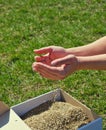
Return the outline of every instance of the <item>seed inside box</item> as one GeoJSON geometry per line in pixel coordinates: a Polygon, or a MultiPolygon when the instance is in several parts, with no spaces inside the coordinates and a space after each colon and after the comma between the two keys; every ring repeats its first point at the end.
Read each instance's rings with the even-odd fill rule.
{"type": "Polygon", "coordinates": [[[24,115],[23,114],[22,118],[27,125],[33,130],[71,130],[78,130],[76,129],[82,126],[85,125],[90,122],[90,120],[87,115],[86,115],[81,107],[77,107],[69,103],[65,102],[60,102],[54,101],[56,102],[49,101],[47,102],[42,104],[32,110],[28,112],[24,115]]]}

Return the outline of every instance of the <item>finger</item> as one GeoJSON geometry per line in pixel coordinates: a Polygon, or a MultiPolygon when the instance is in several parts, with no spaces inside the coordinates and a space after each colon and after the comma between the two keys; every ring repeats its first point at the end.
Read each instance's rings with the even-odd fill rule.
{"type": "MultiPolygon", "coordinates": [[[[69,74],[69,71],[68,70],[70,69],[66,68],[69,69],[64,71],[64,69],[59,75],[58,73],[56,74],[51,73],[53,72],[49,73],[44,72],[46,71],[41,70],[40,73],[43,77],[53,80],[62,80],[68,75],[64,75],[67,74],[64,72],[68,71],[69,74]]],[[[65,69],[65,68],[64,64],[62,67],[65,69]]]]}
{"type": "Polygon", "coordinates": [[[52,80],[62,80],[62,78],[50,75],[48,75],[42,74],[42,77],[52,80]]]}
{"type": "Polygon", "coordinates": [[[52,72],[48,72],[44,70],[39,68],[38,71],[42,74],[43,74],[47,75],[51,77],[51,76],[55,77],[59,76],[55,73],[55,74],[52,72]]]}
{"type": "Polygon", "coordinates": [[[56,77],[63,77],[62,72],[63,70],[63,66],[59,67],[54,67],[44,64],[40,63],[36,63],[35,68],[36,70],[34,71],[38,71],[38,72],[47,74],[54,75],[56,77]]]}
{"type": "Polygon", "coordinates": [[[32,65],[32,69],[33,71],[37,71],[36,68],[36,63],[35,61],[32,65]]]}
{"type": "Polygon", "coordinates": [[[53,80],[59,80],[60,78],[52,74],[48,73],[46,73],[41,71],[39,72],[42,77],[53,80]]]}
{"type": "Polygon", "coordinates": [[[74,56],[73,55],[69,55],[67,56],[66,56],[62,58],[57,59],[51,62],[51,65],[54,66],[59,66],[63,64],[70,64],[74,58],[74,56]]]}
{"type": "Polygon", "coordinates": [[[35,56],[34,59],[38,62],[44,61],[46,57],[47,56],[35,56]]]}
{"type": "Polygon", "coordinates": [[[49,65],[51,64],[51,59],[47,56],[35,56],[35,60],[38,62],[41,62],[46,64],[49,65]]]}
{"type": "MultiPolygon", "coordinates": [[[[35,62],[35,63],[33,63],[32,67],[34,72],[35,71],[38,72],[40,75],[46,78],[51,79],[51,80],[61,80],[65,78],[65,75],[64,75],[65,73],[64,73],[64,68],[66,67],[64,65],[61,67],[61,71],[59,72],[58,71],[55,71],[55,74],[54,71],[52,71],[50,70],[52,68],[50,67],[50,69],[49,69],[50,71],[44,69],[45,67],[43,67],[43,70],[42,67],[41,68],[39,67],[37,68],[38,63],[35,62]],[[57,72],[57,73],[56,73],[57,72]]],[[[54,68],[57,69],[57,67],[54,68]]],[[[45,66],[44,64],[43,66],[45,66]]],[[[40,65],[39,65],[40,66],[40,65]]],[[[53,68],[53,67],[52,67],[53,68]]],[[[58,67],[59,68],[59,67],[58,67]]]]}
{"type": "Polygon", "coordinates": [[[41,69],[40,71],[39,69],[39,74],[40,72],[41,76],[52,80],[61,80],[65,78],[61,75],[55,74],[54,75],[51,71],[51,73],[47,73],[47,72],[41,69]]]}
{"type": "Polygon", "coordinates": [[[58,71],[57,72],[56,67],[51,67],[47,65],[40,63],[36,63],[35,66],[37,70],[38,71],[46,73],[50,73],[48,74],[52,73],[50,74],[57,76],[55,75],[58,71]]]}
{"type": "Polygon", "coordinates": [[[50,47],[46,47],[39,49],[33,51],[37,54],[46,54],[51,52],[52,50],[52,48],[50,47]]]}

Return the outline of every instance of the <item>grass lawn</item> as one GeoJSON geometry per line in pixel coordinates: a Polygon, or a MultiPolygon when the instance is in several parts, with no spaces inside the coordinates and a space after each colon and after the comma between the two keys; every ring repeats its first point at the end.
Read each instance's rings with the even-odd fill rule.
{"type": "Polygon", "coordinates": [[[34,61],[34,55],[33,51],[34,49],[50,45],[64,46],[65,48],[78,46],[87,44],[105,35],[106,35],[106,0],[44,0],[0,0],[0,100],[2,100],[10,106],[14,105],[23,101],[39,95],[43,93],[47,92],[56,88],[61,88],[63,89],[86,105],[95,111],[95,112],[103,117],[103,124],[104,130],[106,130],[106,71],[80,71],[73,74],[67,78],[62,81],[52,81],[43,78],[38,74],[33,72],[31,66],[34,61]]]}

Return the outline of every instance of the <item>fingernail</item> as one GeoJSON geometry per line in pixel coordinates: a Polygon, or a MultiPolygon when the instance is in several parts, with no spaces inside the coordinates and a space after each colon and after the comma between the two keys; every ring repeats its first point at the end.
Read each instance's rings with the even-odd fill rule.
{"type": "Polygon", "coordinates": [[[36,67],[32,67],[32,68],[33,71],[37,71],[37,68],[36,67]]]}
{"type": "Polygon", "coordinates": [[[50,65],[55,66],[55,63],[53,62],[50,63],[52,64],[50,65]]]}
{"type": "Polygon", "coordinates": [[[51,66],[55,66],[54,65],[51,61],[51,66]]]}
{"type": "Polygon", "coordinates": [[[36,49],[32,51],[36,52],[38,50],[36,49]]]}

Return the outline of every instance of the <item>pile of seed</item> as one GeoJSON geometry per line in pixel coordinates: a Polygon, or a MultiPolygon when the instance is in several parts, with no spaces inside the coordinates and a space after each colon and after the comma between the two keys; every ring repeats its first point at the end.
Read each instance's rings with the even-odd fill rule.
{"type": "Polygon", "coordinates": [[[77,128],[81,127],[81,126],[86,124],[90,121],[89,120],[87,116],[80,107],[76,107],[68,103],[64,102],[54,102],[48,110],[36,115],[34,114],[30,116],[27,116],[29,117],[24,119],[24,120],[27,125],[33,130],[77,130],[77,128]]]}

